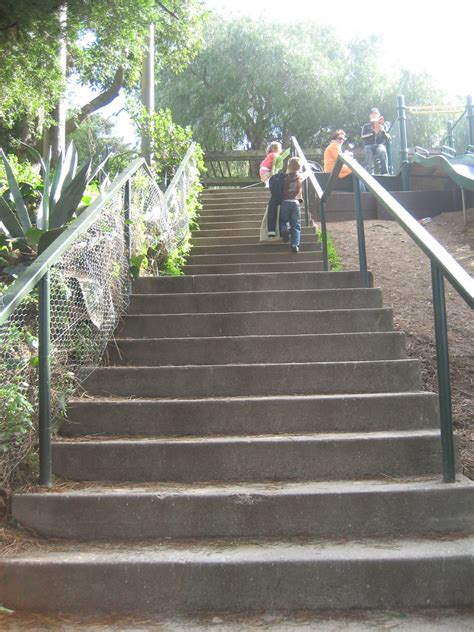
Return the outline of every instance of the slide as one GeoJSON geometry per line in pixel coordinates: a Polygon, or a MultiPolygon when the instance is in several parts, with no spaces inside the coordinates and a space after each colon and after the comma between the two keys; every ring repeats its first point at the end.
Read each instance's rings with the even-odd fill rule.
{"type": "Polygon", "coordinates": [[[474,191],[474,153],[468,153],[461,155],[452,157],[444,153],[442,154],[429,156],[427,151],[416,146],[414,157],[415,162],[427,168],[432,168],[441,171],[447,175],[460,187],[466,190],[474,191]]]}

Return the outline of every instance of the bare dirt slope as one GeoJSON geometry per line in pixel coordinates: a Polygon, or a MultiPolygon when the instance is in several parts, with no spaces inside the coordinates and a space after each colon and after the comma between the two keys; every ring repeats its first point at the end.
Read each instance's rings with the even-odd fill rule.
{"type": "MultiPolygon", "coordinates": [[[[430,263],[427,258],[405,232],[394,221],[368,220],[366,224],[366,241],[368,266],[374,275],[374,285],[382,288],[385,306],[393,307],[395,327],[406,332],[409,356],[421,358],[423,365],[423,376],[425,388],[437,391],[436,362],[434,340],[430,263]]],[[[452,287],[445,283],[446,295],[454,424],[460,438],[462,462],[464,473],[474,480],[474,313],[452,287]]],[[[443,213],[424,226],[470,274],[474,275],[474,212],[471,208],[468,217],[468,224],[465,228],[462,213],[443,213]]],[[[328,230],[346,269],[359,269],[355,222],[338,222],[329,224],[328,230]]]]}

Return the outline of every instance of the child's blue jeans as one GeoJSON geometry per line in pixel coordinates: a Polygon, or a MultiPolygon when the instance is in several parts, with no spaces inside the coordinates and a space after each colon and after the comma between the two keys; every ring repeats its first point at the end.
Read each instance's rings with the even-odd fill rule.
{"type": "Polygon", "coordinates": [[[280,220],[279,224],[280,228],[280,235],[286,230],[288,222],[290,224],[291,236],[291,246],[299,246],[300,242],[301,228],[301,215],[300,206],[297,200],[284,200],[281,205],[280,210],[280,220]]]}

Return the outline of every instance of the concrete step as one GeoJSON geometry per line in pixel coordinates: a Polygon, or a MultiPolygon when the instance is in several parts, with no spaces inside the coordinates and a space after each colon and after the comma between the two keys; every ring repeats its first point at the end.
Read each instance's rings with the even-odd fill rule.
{"type": "Polygon", "coordinates": [[[474,486],[469,482],[447,485],[434,478],[421,482],[409,480],[400,483],[373,481],[315,482],[250,484],[180,485],[176,484],[118,487],[113,491],[99,484],[82,489],[64,490],[60,493],[47,491],[14,495],[12,503],[12,518],[40,536],[86,540],[134,540],[178,538],[351,538],[416,536],[439,533],[464,534],[470,531],[474,522],[474,486]]]}
{"type": "Polygon", "coordinates": [[[78,441],[70,440],[55,441],[53,445],[53,474],[70,480],[93,481],[176,482],[185,483],[219,481],[235,482],[294,481],[322,481],[390,478],[438,475],[441,460],[439,432],[426,430],[414,431],[397,431],[362,435],[349,433],[320,435],[276,435],[244,437],[226,436],[206,438],[119,439],[78,441]]]}
{"type": "Polygon", "coordinates": [[[437,397],[435,393],[420,392],[413,393],[386,393],[378,394],[287,396],[188,400],[128,399],[123,398],[105,399],[83,398],[71,401],[67,411],[68,421],[61,426],[61,433],[66,436],[100,435],[147,436],[210,436],[222,434],[247,435],[279,433],[359,432],[364,433],[397,430],[435,429],[439,427],[437,411],[437,397]]]}
{"type": "Polygon", "coordinates": [[[238,203],[245,203],[243,202],[255,203],[261,200],[268,200],[270,197],[270,193],[269,189],[262,188],[261,190],[255,191],[228,192],[221,194],[211,194],[209,195],[205,194],[200,195],[200,200],[202,204],[216,204],[228,201],[232,201],[238,203]]]}
{"type": "MultiPolygon", "coordinates": [[[[252,254],[288,253],[288,244],[285,244],[281,240],[273,242],[267,242],[227,245],[201,246],[193,246],[190,256],[217,254],[239,254],[243,256],[252,253],[252,254]]],[[[320,243],[311,239],[311,242],[300,242],[300,252],[322,251],[322,247],[320,243]]]]}
{"type": "Polygon", "coordinates": [[[401,359],[384,361],[314,362],[283,364],[196,365],[153,367],[99,367],[83,382],[83,386],[89,395],[105,396],[114,395],[136,397],[192,397],[224,397],[274,395],[389,392],[413,392],[421,389],[420,366],[418,360],[401,359]]]}
{"type": "Polygon", "coordinates": [[[291,319],[288,311],[263,311],[247,313],[229,313],[150,315],[127,315],[117,330],[117,336],[126,338],[191,337],[238,336],[255,335],[272,335],[287,334],[291,331],[293,335],[305,334],[346,333],[381,331],[392,331],[392,313],[390,309],[371,308],[369,309],[337,310],[308,310],[291,312],[291,319]]]}
{"type": "Polygon", "coordinates": [[[217,541],[210,543],[172,543],[125,545],[115,547],[85,544],[72,547],[63,544],[46,550],[32,550],[0,559],[0,590],[3,604],[12,609],[43,612],[124,614],[165,613],[273,612],[363,608],[381,609],[431,607],[471,607],[474,603],[474,537],[466,536],[447,542],[438,538],[392,539],[380,538],[340,541],[217,541]]]}
{"type": "Polygon", "coordinates": [[[299,258],[299,254],[293,253],[294,261],[289,261],[265,263],[251,263],[217,264],[189,265],[182,266],[184,273],[189,275],[222,274],[256,273],[261,272],[286,272],[323,271],[323,261],[306,261],[304,252],[302,258],[299,258]]]}
{"type": "MultiPolygon", "coordinates": [[[[291,250],[289,244],[286,244],[286,248],[280,252],[232,254],[210,254],[200,255],[191,253],[191,255],[188,259],[188,265],[197,265],[241,263],[245,260],[245,264],[256,263],[277,263],[295,261],[295,255],[291,250]]],[[[305,250],[298,253],[298,261],[323,261],[322,251],[311,251],[305,250]]]]}
{"type": "Polygon", "coordinates": [[[319,310],[363,308],[382,308],[382,295],[380,289],[373,289],[351,288],[352,289],[320,290],[282,290],[247,292],[184,293],[176,294],[132,294],[127,312],[131,314],[152,314],[230,312],[281,311],[294,308],[301,310],[315,309],[319,310]]]}
{"type": "MultiPolygon", "coordinates": [[[[250,228],[231,228],[227,229],[223,228],[218,228],[206,230],[197,230],[193,231],[193,238],[214,237],[220,238],[231,237],[258,237],[260,227],[260,223],[257,222],[255,226],[250,228]]],[[[302,226],[302,234],[307,236],[312,235],[316,240],[315,229],[313,226],[302,226]]]]}
{"type": "MultiPolygon", "coordinates": [[[[361,277],[359,271],[329,272],[275,273],[249,274],[190,276],[182,276],[142,277],[133,282],[133,293],[160,293],[242,291],[273,290],[321,289],[352,288],[361,287],[361,277]]],[[[369,272],[369,280],[372,281],[372,276],[369,272]]]]}
{"type": "Polygon", "coordinates": [[[204,231],[215,230],[251,229],[257,231],[259,231],[262,220],[262,215],[250,220],[246,219],[241,219],[234,221],[220,219],[216,221],[205,219],[199,221],[199,228],[192,232],[198,234],[204,231]]]}
{"type": "Polygon", "coordinates": [[[222,212],[212,211],[202,211],[198,219],[199,227],[208,222],[239,222],[244,221],[261,222],[263,217],[264,210],[259,209],[254,211],[247,211],[246,213],[236,214],[223,214],[222,212]]]}
{"type": "Polygon", "coordinates": [[[261,336],[197,338],[120,339],[115,339],[107,348],[107,361],[110,365],[161,366],[171,365],[232,364],[315,362],[400,359],[406,357],[405,340],[404,334],[396,332],[387,333],[304,335],[261,336]]]}
{"type": "MultiPolygon", "coordinates": [[[[250,235],[244,236],[218,236],[206,237],[198,236],[198,232],[192,236],[191,241],[192,249],[196,246],[204,247],[207,246],[224,246],[224,247],[247,244],[259,245],[265,247],[272,245],[276,246],[282,244],[281,239],[276,239],[273,241],[259,241],[259,232],[255,232],[250,235]]],[[[312,233],[307,235],[301,235],[301,243],[306,244],[311,244],[318,243],[316,236],[312,233]]]]}
{"type": "Polygon", "coordinates": [[[262,219],[264,213],[268,203],[262,201],[254,204],[249,203],[243,204],[205,204],[199,212],[198,222],[203,218],[212,217],[221,217],[224,221],[228,221],[230,217],[236,217],[237,219],[241,219],[247,215],[258,215],[262,219]]]}
{"type": "Polygon", "coordinates": [[[267,204],[270,198],[270,194],[268,191],[256,196],[239,196],[231,195],[216,197],[218,196],[213,196],[206,198],[201,198],[201,203],[203,208],[218,208],[231,206],[243,208],[247,206],[252,207],[260,205],[263,206],[267,204]]]}

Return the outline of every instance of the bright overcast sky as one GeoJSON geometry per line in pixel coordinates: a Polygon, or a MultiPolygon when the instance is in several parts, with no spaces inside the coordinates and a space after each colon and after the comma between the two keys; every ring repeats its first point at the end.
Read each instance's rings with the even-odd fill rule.
{"type": "Polygon", "coordinates": [[[474,49],[473,36],[474,14],[474,0],[397,0],[387,3],[364,0],[338,0],[334,2],[315,0],[301,0],[293,3],[288,0],[204,0],[206,6],[227,16],[232,15],[264,16],[272,20],[313,20],[319,23],[334,25],[343,39],[375,33],[382,35],[386,54],[387,73],[394,62],[414,71],[427,70],[434,76],[442,87],[454,95],[474,94],[474,49]]]}

